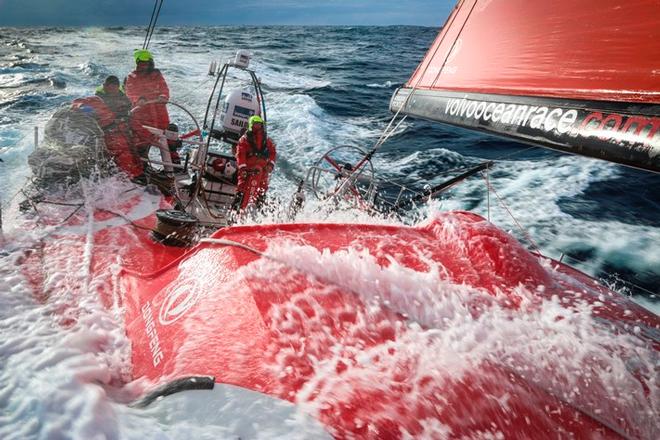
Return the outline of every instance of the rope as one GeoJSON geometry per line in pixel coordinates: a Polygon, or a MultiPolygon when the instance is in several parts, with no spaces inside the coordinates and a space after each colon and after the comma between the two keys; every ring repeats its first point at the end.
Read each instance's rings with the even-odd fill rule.
{"type": "MultiPolygon", "coordinates": [[[[380,146],[386,142],[396,131],[406,119],[407,119],[408,115],[404,115],[404,116],[390,131],[390,132],[385,135],[387,128],[381,137],[382,140],[378,142],[377,143],[375,147],[376,148],[380,146]]],[[[392,119],[393,123],[394,119],[392,119]]]]}
{"type": "MultiPolygon", "coordinates": [[[[425,67],[416,84],[417,86],[420,80],[426,73],[430,65],[430,60],[434,58],[443,42],[447,34],[448,33],[444,31],[451,28],[458,14],[458,12],[463,5],[463,3],[461,0],[455,7],[452,13],[450,22],[444,26],[443,26],[442,30],[443,30],[442,36],[435,49],[432,56],[429,59],[429,61],[425,67]]],[[[421,65],[415,70],[412,76],[414,76],[421,65]]]]}
{"type": "MultiPolygon", "coordinates": [[[[386,139],[392,135],[388,131],[395,120],[405,105],[412,94],[412,91],[404,103],[395,114],[391,119],[385,129],[384,129],[376,143],[374,145],[370,154],[373,155],[376,149],[380,147],[384,143],[386,139]]],[[[400,124],[406,119],[408,115],[405,115],[399,123],[395,127],[391,132],[393,133],[400,124]]]]}
{"type": "Polygon", "coordinates": [[[157,6],[158,0],[156,0],[153,8],[150,20],[148,27],[146,31],[145,38],[143,44],[142,49],[146,49],[147,47],[147,43],[150,32],[155,14],[157,6]]]}
{"type": "MultiPolygon", "coordinates": [[[[379,202],[389,205],[396,205],[400,200],[400,198],[403,193],[410,194],[414,197],[426,194],[423,190],[421,191],[400,183],[386,179],[377,179],[380,183],[384,182],[390,185],[392,185],[400,189],[396,202],[391,202],[383,199],[379,202]]],[[[457,173],[462,173],[475,167],[472,166],[465,166],[461,167],[440,171],[435,175],[439,176],[457,173]]],[[[542,148],[538,146],[530,146],[530,147],[500,156],[495,158],[491,161],[493,164],[497,161],[514,156],[535,148],[542,148]]],[[[488,219],[490,222],[491,209],[490,196],[490,192],[487,193],[488,219]]],[[[489,166],[486,170],[486,177],[489,182],[489,177],[489,166]]]]}
{"type": "MultiPolygon", "coordinates": [[[[487,218],[489,222],[491,221],[491,217],[490,198],[490,191],[488,191],[487,194],[487,214],[488,212],[487,218]]],[[[485,171],[485,177],[487,186],[490,185],[489,178],[489,168],[487,167],[485,171]]]]}
{"type": "MultiPolygon", "coordinates": [[[[475,1],[472,6],[464,22],[454,40],[450,49],[447,53],[444,60],[442,65],[433,81],[433,85],[436,83],[444,68],[448,59],[454,48],[467,23],[468,22],[473,11],[478,2],[479,1],[475,1]]],[[[464,6],[462,2],[461,7],[464,6]]],[[[429,61],[429,65],[431,64],[429,61]]]]}
{"type": "Polygon", "coordinates": [[[235,247],[242,249],[262,257],[264,257],[272,260],[279,261],[275,258],[265,253],[245,244],[238,242],[226,239],[206,238],[199,239],[199,243],[204,243],[235,247]]]}
{"type": "Polygon", "coordinates": [[[489,190],[493,192],[497,198],[501,205],[507,212],[519,229],[535,250],[539,255],[543,255],[541,252],[539,247],[531,237],[530,235],[513,214],[504,201],[490,183],[487,177],[484,176],[485,182],[489,190]]]}
{"type": "MultiPolygon", "coordinates": [[[[395,114],[379,139],[374,146],[374,150],[376,149],[386,141],[381,139],[384,137],[392,123],[403,109],[405,108],[418,86],[422,79],[426,74],[431,63],[430,60],[434,58],[442,44],[448,32],[443,32],[441,37],[424,69],[419,76],[415,84],[412,88],[410,93],[395,114]]],[[[451,27],[458,14],[458,10],[462,7],[462,3],[455,7],[456,13],[452,14],[451,20],[447,26],[443,27],[443,30],[451,27]]],[[[416,74],[417,70],[413,73],[413,77],[416,74]]],[[[386,138],[390,138],[389,134],[386,138]]],[[[396,130],[396,128],[392,131],[396,130]]]]}
{"type": "MultiPolygon", "coordinates": [[[[406,119],[409,115],[405,115],[392,129],[392,126],[403,109],[405,108],[417,89],[422,79],[426,74],[431,63],[429,61],[420,74],[407,97],[387,125],[372,148],[356,166],[347,180],[348,182],[355,175],[354,181],[362,174],[362,166],[369,161],[376,152],[396,131],[406,119]]],[[[442,29],[450,28],[464,3],[461,3],[454,8],[454,12],[450,17],[449,24],[442,29]]],[[[448,32],[443,32],[440,37],[438,42],[434,49],[430,59],[434,58],[442,44],[448,32]]],[[[421,66],[421,63],[412,75],[414,77],[421,66]]]]}
{"type": "MultiPolygon", "coordinates": [[[[359,171],[364,163],[368,161],[379,148],[388,140],[407,117],[409,115],[406,115],[396,124],[391,131],[390,128],[400,113],[407,105],[427,71],[431,63],[429,61],[417,79],[409,94],[404,101],[381,134],[381,135],[372,148],[362,160],[356,166],[352,174],[359,171]]],[[[442,44],[447,33],[443,32],[442,36],[431,56],[431,59],[434,58],[442,44]]],[[[461,8],[463,4],[455,6],[456,13],[452,14],[450,22],[448,26],[450,27],[458,14],[457,11],[461,8]]],[[[474,8],[474,4],[468,17],[468,18],[474,8]]],[[[417,69],[413,75],[414,76],[417,71],[417,69]]]]}
{"type": "MultiPolygon", "coordinates": [[[[403,119],[398,123],[395,126],[392,130],[388,132],[393,123],[400,113],[407,105],[414,93],[417,89],[422,79],[426,74],[431,63],[430,61],[434,58],[442,44],[448,32],[443,32],[442,36],[428,62],[418,77],[408,96],[399,108],[375,144],[368,156],[371,157],[381,145],[385,143],[392,135],[405,119],[409,115],[405,115],[403,119]]],[[[476,1],[472,6],[461,28],[452,44],[451,48],[448,52],[438,73],[432,83],[436,82],[444,67],[446,62],[471,15],[477,3],[476,1]]],[[[461,2],[455,9],[455,13],[452,14],[450,22],[442,29],[448,29],[451,27],[464,3],[461,2]]],[[[413,77],[417,72],[416,70],[413,77]]]]}
{"type": "Polygon", "coordinates": [[[164,0],[155,0],[154,7],[152,11],[151,17],[146,33],[144,42],[142,48],[144,50],[148,49],[159,15],[162,5],[164,0]]]}
{"type": "MultiPolygon", "coordinates": [[[[633,290],[632,294],[638,294],[642,292],[649,295],[652,298],[657,298],[658,294],[628,280],[621,278],[615,273],[607,273],[605,277],[600,276],[599,279],[607,284],[611,284],[606,279],[610,278],[619,283],[626,289],[633,290]]],[[[590,268],[595,272],[600,267],[594,262],[590,262],[576,258],[570,255],[565,255],[565,257],[571,260],[575,263],[581,264],[590,268]]],[[[616,285],[612,285],[608,286],[605,286],[620,293],[619,290],[616,285]]],[[[567,266],[574,268],[572,264],[567,266]]]]}
{"type": "Polygon", "coordinates": [[[200,90],[205,89],[208,84],[213,81],[213,77],[209,77],[208,75],[205,75],[205,79],[197,86],[191,89],[187,93],[181,94],[177,94],[175,97],[177,102],[181,102],[186,104],[189,98],[200,90]]]}
{"type": "Polygon", "coordinates": [[[518,150],[508,154],[496,157],[493,161],[498,161],[506,159],[525,152],[534,149],[540,148],[544,148],[544,147],[533,145],[521,150],[518,150]]]}
{"type": "Polygon", "coordinates": [[[130,225],[138,229],[144,230],[147,231],[151,231],[154,229],[147,227],[143,226],[136,223],[128,217],[123,214],[108,209],[102,208],[95,208],[96,210],[114,215],[124,220],[130,225]]]}
{"type": "Polygon", "coordinates": [[[34,200],[35,203],[41,203],[55,205],[59,206],[63,206],[80,207],[85,205],[82,203],[72,203],[58,202],[46,200],[34,200]]]}

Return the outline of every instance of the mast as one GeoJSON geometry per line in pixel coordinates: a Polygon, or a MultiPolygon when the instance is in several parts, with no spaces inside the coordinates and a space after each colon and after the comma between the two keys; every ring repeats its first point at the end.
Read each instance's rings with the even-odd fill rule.
{"type": "Polygon", "coordinates": [[[551,2],[520,0],[460,0],[421,63],[406,84],[395,92],[390,103],[391,111],[504,136],[519,141],[653,171],[660,172],[660,0],[608,0],[590,1],[558,0],[551,2]]]}

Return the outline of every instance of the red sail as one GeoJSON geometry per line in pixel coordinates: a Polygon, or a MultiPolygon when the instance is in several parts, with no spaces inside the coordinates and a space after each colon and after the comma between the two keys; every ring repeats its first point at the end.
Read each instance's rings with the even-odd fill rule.
{"type": "Polygon", "coordinates": [[[616,0],[584,1],[560,0],[549,2],[522,0],[464,0],[459,2],[422,62],[404,87],[395,94],[390,107],[395,111],[404,106],[403,113],[491,132],[562,150],[605,159],[660,172],[660,0],[616,0]],[[407,98],[414,90],[414,99],[407,98]]]}

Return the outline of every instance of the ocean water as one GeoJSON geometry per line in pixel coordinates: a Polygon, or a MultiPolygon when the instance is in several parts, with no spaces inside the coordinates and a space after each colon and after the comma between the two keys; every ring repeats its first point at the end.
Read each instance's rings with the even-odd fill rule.
{"type": "MultiPolygon", "coordinates": [[[[132,51],[143,43],[142,28],[40,28],[0,29],[0,177],[0,193],[6,242],[0,264],[0,438],[134,438],[229,437],[236,432],[225,426],[216,431],[199,431],[183,422],[164,427],[158,420],[123,405],[140,383],[125,385],[129,347],[119,320],[89,296],[85,316],[74,329],[63,329],[52,316],[52,306],[36,303],[21,275],[20,260],[12,250],[18,242],[28,247],[39,233],[21,234],[15,206],[30,172],[26,159],[33,148],[34,126],[41,129],[54,111],[76,98],[91,94],[109,73],[123,77],[132,70],[132,51]]],[[[448,126],[408,119],[372,159],[378,175],[420,188],[442,182],[447,170],[458,169],[487,160],[497,160],[488,177],[497,194],[489,194],[483,179],[474,176],[403,221],[410,223],[427,220],[437,210],[462,209],[477,212],[549,257],[561,258],[657,312],[660,287],[660,177],[601,161],[566,155],[448,126]],[[635,283],[640,289],[627,288],[624,283],[635,283]]],[[[210,62],[231,59],[237,49],[246,49],[253,53],[252,67],[261,79],[267,103],[270,135],[278,146],[278,161],[270,196],[286,202],[309,167],[330,147],[348,145],[370,149],[390,120],[388,104],[393,91],[407,80],[436,34],[437,29],[420,27],[222,27],[214,28],[158,28],[151,45],[157,64],[169,83],[172,100],[191,110],[195,116],[202,119],[213,80],[207,73],[210,62]]],[[[359,213],[323,213],[307,208],[300,219],[331,221],[398,223],[399,219],[375,218],[359,213]]],[[[97,192],[109,191],[114,184],[101,182],[97,192]]],[[[516,330],[524,332],[533,323],[526,319],[516,330]]],[[[413,278],[407,285],[427,283],[413,278]]],[[[570,339],[570,329],[561,334],[570,339]]]]}

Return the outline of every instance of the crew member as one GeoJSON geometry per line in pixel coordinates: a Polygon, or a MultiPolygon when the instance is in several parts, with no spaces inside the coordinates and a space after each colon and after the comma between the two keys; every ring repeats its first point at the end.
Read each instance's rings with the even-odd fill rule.
{"type": "Polygon", "coordinates": [[[107,77],[102,86],[98,87],[95,96],[73,100],[72,108],[94,117],[104,133],[104,140],[107,150],[117,166],[132,178],[139,176],[143,173],[143,168],[140,160],[132,150],[130,145],[131,133],[127,122],[130,108],[130,103],[119,87],[119,79],[112,75],[107,77]]]}
{"type": "Polygon", "coordinates": [[[146,157],[150,145],[155,145],[157,141],[151,133],[142,126],[144,125],[164,130],[168,128],[170,122],[166,104],[169,99],[169,89],[161,72],[155,66],[152,54],[146,50],[137,50],[134,54],[136,65],[135,70],[129,74],[125,81],[125,92],[131,103],[133,108],[131,123],[134,135],[134,143],[141,155],[146,157]]]}
{"type": "Polygon", "coordinates": [[[96,88],[96,96],[100,97],[111,110],[113,111],[117,118],[125,122],[129,120],[131,105],[130,101],[121,89],[119,80],[117,76],[111,75],[105,79],[104,84],[96,88]]]}
{"type": "Polygon", "coordinates": [[[244,209],[251,204],[258,208],[263,202],[268,188],[270,175],[274,168],[276,156],[275,144],[265,134],[263,119],[257,115],[249,117],[247,132],[240,138],[236,147],[236,156],[238,172],[238,192],[242,197],[239,209],[244,209]]]}

